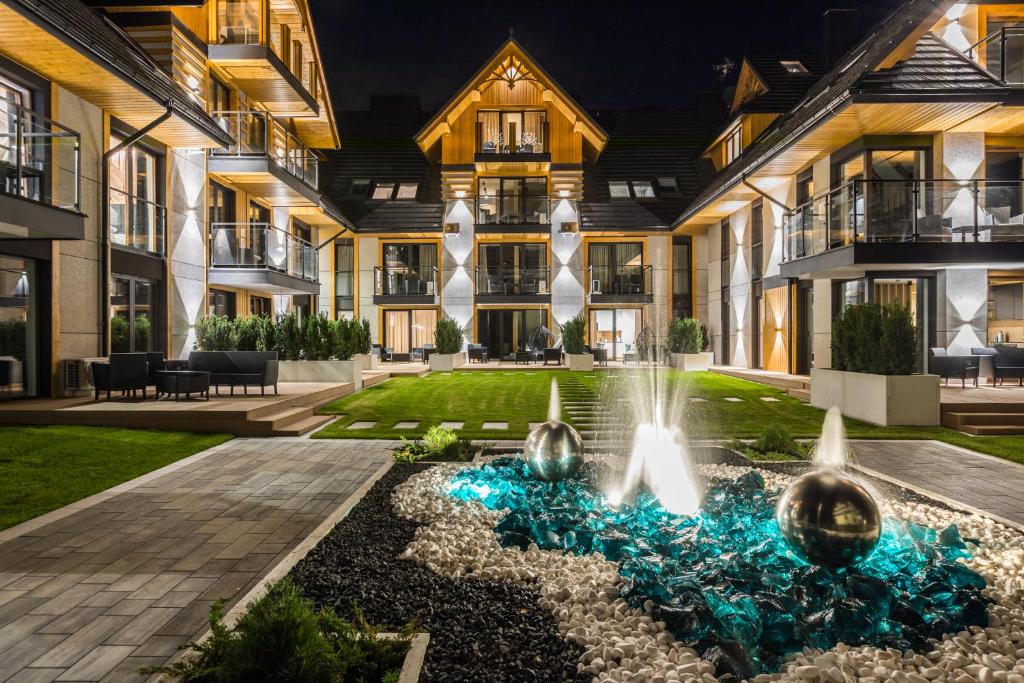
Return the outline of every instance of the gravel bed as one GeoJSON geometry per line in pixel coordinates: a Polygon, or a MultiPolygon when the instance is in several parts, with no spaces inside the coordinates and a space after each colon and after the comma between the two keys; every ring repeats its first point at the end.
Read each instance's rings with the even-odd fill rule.
{"type": "Polygon", "coordinates": [[[413,619],[431,637],[420,681],[454,683],[583,680],[591,679],[576,672],[582,648],[563,639],[550,612],[541,607],[539,590],[506,581],[480,581],[449,578],[415,563],[397,560],[413,540],[418,524],[392,516],[392,490],[412,475],[430,470],[429,466],[395,464],[338,525],[292,570],[292,577],[308,597],[351,618],[356,606],[369,621],[395,631],[413,619]]]}

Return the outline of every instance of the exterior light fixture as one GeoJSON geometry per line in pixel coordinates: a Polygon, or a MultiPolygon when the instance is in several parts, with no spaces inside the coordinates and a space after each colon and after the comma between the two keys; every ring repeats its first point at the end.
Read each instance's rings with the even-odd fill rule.
{"type": "Polygon", "coordinates": [[[455,193],[456,198],[460,199],[464,198],[466,194],[466,190],[456,190],[455,193]]]}
{"type": "Polygon", "coordinates": [[[559,195],[563,198],[567,198],[569,195],[569,191],[564,189],[559,191],[559,195]]]}
{"type": "Polygon", "coordinates": [[[576,233],[579,231],[579,227],[578,222],[574,221],[564,221],[560,223],[560,233],[576,233]]]}
{"type": "Polygon", "coordinates": [[[444,235],[449,236],[449,235],[453,236],[461,234],[461,224],[457,222],[449,222],[444,224],[443,231],[444,235]]]}

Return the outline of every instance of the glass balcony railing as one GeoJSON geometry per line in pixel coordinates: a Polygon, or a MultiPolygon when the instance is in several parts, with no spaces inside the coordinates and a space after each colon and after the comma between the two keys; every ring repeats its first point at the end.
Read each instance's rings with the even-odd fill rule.
{"type": "Polygon", "coordinates": [[[154,202],[136,197],[111,187],[109,191],[109,222],[111,243],[131,250],[160,255],[165,253],[166,208],[154,202]]]}
{"type": "Polygon", "coordinates": [[[541,296],[550,294],[550,269],[546,267],[524,268],[502,268],[482,266],[476,268],[476,295],[498,295],[502,296],[517,295],[537,295],[541,296]]]}
{"type": "Polygon", "coordinates": [[[498,195],[479,196],[476,201],[476,223],[483,225],[539,225],[551,223],[550,204],[548,196],[498,195]]]}
{"type": "Polygon", "coordinates": [[[604,265],[591,265],[588,269],[589,295],[649,295],[653,293],[652,282],[652,266],[646,265],[608,266],[604,265]]]}
{"type": "Polygon", "coordinates": [[[272,270],[312,282],[318,282],[318,252],[314,245],[274,226],[264,223],[213,223],[210,233],[210,268],[272,270]]]}
{"type": "Polygon", "coordinates": [[[476,130],[476,154],[488,155],[542,154],[550,151],[547,144],[549,137],[547,122],[543,118],[543,113],[527,113],[526,127],[521,131],[515,126],[506,125],[502,128],[497,125],[497,112],[480,112],[479,117],[486,120],[478,120],[476,130]],[[491,116],[495,117],[492,122],[491,116]]]}
{"type": "Polygon", "coordinates": [[[891,180],[853,181],[817,197],[787,213],[784,219],[785,242],[784,259],[792,260],[859,243],[944,242],[1024,242],[1024,180],[977,180],[891,180]]]}
{"type": "Polygon", "coordinates": [[[80,157],[81,141],[78,133],[50,119],[14,103],[3,101],[0,106],[0,191],[6,194],[68,210],[80,211],[80,157]]]}
{"type": "Polygon", "coordinates": [[[269,114],[259,111],[232,111],[228,112],[216,112],[212,115],[219,124],[236,142],[225,148],[211,150],[210,154],[218,158],[233,157],[251,158],[256,157],[266,157],[311,188],[318,189],[318,161],[315,154],[284,128],[282,124],[269,114]]]}
{"type": "Polygon", "coordinates": [[[374,294],[380,296],[435,296],[439,293],[438,272],[437,267],[424,267],[416,268],[404,267],[374,267],[374,294]]]}
{"type": "Polygon", "coordinates": [[[965,51],[966,56],[993,75],[1011,86],[1024,87],[1024,26],[1014,26],[1012,27],[1002,27],[994,31],[965,51]]]}

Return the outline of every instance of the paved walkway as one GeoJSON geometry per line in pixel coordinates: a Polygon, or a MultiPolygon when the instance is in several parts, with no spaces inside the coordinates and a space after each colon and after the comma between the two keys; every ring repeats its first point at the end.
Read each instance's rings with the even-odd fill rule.
{"type": "Polygon", "coordinates": [[[858,465],[884,477],[897,480],[917,489],[961,506],[978,510],[988,515],[1020,526],[1024,525],[1024,466],[939,442],[931,441],[850,441],[858,465]]]}
{"type": "Polygon", "coordinates": [[[211,603],[218,599],[238,600],[390,459],[388,442],[237,439],[141,482],[137,485],[46,524],[22,526],[23,534],[0,542],[0,681],[139,681],[137,668],[164,664],[182,643],[202,635],[211,603]]]}

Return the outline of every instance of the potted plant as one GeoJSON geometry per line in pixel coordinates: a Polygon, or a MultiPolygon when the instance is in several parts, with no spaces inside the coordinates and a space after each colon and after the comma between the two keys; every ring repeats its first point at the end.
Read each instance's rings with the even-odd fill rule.
{"type": "Polygon", "coordinates": [[[705,341],[704,328],[695,318],[677,318],[669,325],[669,345],[673,366],[686,371],[708,371],[713,359],[713,354],[705,351],[705,341]]]}
{"type": "Polygon", "coordinates": [[[429,366],[432,371],[451,371],[455,368],[465,364],[467,355],[462,351],[463,343],[463,331],[460,325],[452,318],[446,316],[439,319],[436,324],[434,334],[434,349],[428,360],[429,366]]]}
{"type": "Polygon", "coordinates": [[[561,339],[569,370],[574,371],[592,371],[594,367],[592,354],[586,352],[585,341],[585,320],[583,314],[579,314],[560,325],[561,339]]]}
{"type": "Polygon", "coordinates": [[[347,339],[347,324],[343,326],[343,321],[331,321],[324,313],[308,316],[303,324],[294,319],[295,313],[289,313],[279,322],[286,332],[285,357],[279,363],[279,379],[284,382],[313,382],[352,383],[357,392],[362,386],[362,363],[351,358],[351,351],[347,339]]]}
{"type": "Polygon", "coordinates": [[[932,426],[940,424],[939,379],[937,375],[915,374],[918,360],[917,334],[909,309],[896,304],[882,305],[869,303],[847,306],[833,324],[831,345],[832,353],[832,367],[811,369],[811,405],[824,409],[837,406],[844,415],[882,426],[899,425],[932,426]]]}

